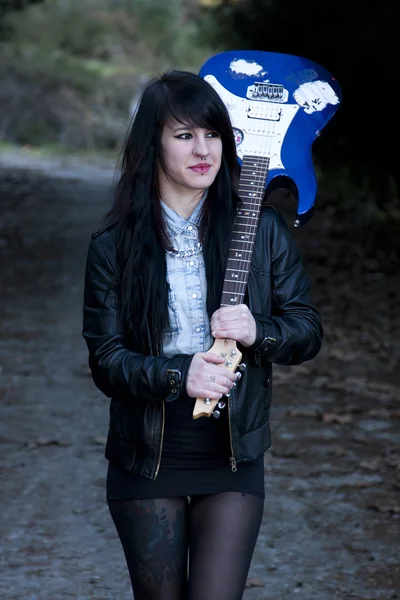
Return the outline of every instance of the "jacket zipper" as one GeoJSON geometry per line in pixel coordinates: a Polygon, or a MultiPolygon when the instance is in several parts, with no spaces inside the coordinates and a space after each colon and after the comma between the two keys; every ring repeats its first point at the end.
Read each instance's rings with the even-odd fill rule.
{"type": "MultiPolygon", "coordinates": [[[[154,481],[156,480],[159,470],[161,461],[163,445],[164,432],[165,424],[165,402],[166,401],[162,400],[162,410],[163,414],[162,423],[161,437],[160,442],[159,455],[156,469],[155,474],[153,480],[154,481]]],[[[156,356],[160,355],[158,344],[155,352],[156,356]]]]}
{"type": "Polygon", "coordinates": [[[229,460],[232,472],[236,472],[237,470],[236,460],[234,455],[232,438],[231,423],[231,415],[230,398],[228,398],[228,412],[229,430],[230,442],[231,454],[232,454],[229,460]]]}
{"type": "Polygon", "coordinates": [[[156,471],[153,479],[154,481],[157,477],[159,470],[161,461],[163,444],[164,433],[165,419],[165,403],[163,399],[162,404],[162,409],[163,413],[162,426],[161,436],[160,445],[159,456],[156,471]]]}

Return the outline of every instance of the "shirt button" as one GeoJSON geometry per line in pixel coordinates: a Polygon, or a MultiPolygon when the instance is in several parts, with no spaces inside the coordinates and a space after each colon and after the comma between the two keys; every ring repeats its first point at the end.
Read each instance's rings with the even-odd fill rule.
{"type": "Polygon", "coordinates": [[[193,293],[192,296],[193,299],[196,299],[197,297],[197,293],[193,293]]]}
{"type": "Polygon", "coordinates": [[[194,230],[193,229],[193,226],[189,225],[191,226],[188,226],[187,230],[190,231],[194,230]]]}
{"type": "Polygon", "coordinates": [[[194,266],[195,264],[195,263],[192,259],[189,263],[190,266],[194,266]]]}
{"type": "Polygon", "coordinates": [[[200,326],[199,328],[198,326],[196,329],[196,332],[200,332],[201,330],[200,326]]]}

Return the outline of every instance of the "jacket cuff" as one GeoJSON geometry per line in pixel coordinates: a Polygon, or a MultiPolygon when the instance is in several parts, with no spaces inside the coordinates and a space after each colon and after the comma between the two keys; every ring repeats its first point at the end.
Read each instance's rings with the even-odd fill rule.
{"type": "Polygon", "coordinates": [[[162,373],[161,372],[161,377],[163,380],[163,390],[165,387],[165,392],[164,401],[169,402],[174,401],[186,395],[186,384],[188,371],[194,355],[177,354],[167,361],[162,373]]]}
{"type": "Polygon", "coordinates": [[[253,316],[256,322],[256,338],[253,344],[250,348],[256,353],[263,354],[268,354],[273,348],[276,343],[277,339],[268,334],[268,325],[262,321],[253,314],[253,316]]]}

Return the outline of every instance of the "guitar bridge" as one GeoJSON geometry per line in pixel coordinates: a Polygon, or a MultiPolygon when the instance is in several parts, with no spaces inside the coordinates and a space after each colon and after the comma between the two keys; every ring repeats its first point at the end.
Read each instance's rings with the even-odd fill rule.
{"type": "Polygon", "coordinates": [[[255,82],[254,86],[249,86],[247,90],[246,97],[252,100],[255,100],[267,102],[273,102],[280,103],[287,102],[288,98],[288,92],[282,85],[278,84],[274,84],[263,82],[255,82]]]}

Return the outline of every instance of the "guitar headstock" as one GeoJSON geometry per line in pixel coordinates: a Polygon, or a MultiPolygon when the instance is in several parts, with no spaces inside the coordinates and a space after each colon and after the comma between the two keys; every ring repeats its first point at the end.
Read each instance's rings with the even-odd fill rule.
{"type": "MultiPolygon", "coordinates": [[[[242,355],[238,349],[235,341],[231,339],[215,339],[213,346],[207,351],[217,354],[225,359],[225,363],[221,365],[234,373],[238,367],[242,357],[242,355]]],[[[196,419],[200,417],[210,417],[220,400],[212,400],[208,398],[197,398],[193,412],[193,419],[196,419]]]]}

